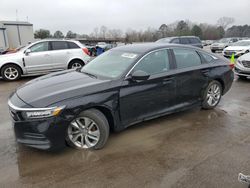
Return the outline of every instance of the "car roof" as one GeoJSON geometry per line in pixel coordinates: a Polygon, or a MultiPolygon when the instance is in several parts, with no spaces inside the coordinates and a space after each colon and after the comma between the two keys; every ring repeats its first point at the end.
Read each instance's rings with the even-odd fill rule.
{"type": "Polygon", "coordinates": [[[192,46],[176,44],[168,43],[142,43],[138,44],[130,44],[118,47],[117,47],[111,50],[113,50],[122,51],[138,53],[142,54],[151,51],[163,48],[167,48],[178,47],[194,49],[201,49],[192,46]]]}
{"type": "Polygon", "coordinates": [[[71,42],[75,42],[78,40],[64,39],[42,39],[44,40],[35,41],[37,42],[50,41],[62,41],[71,42]]]}
{"type": "MultiPolygon", "coordinates": [[[[169,39],[182,38],[200,38],[196,36],[171,36],[173,37],[169,37],[161,38],[162,39],[169,39]]],[[[160,39],[159,38],[159,40],[160,40],[160,39]]]]}

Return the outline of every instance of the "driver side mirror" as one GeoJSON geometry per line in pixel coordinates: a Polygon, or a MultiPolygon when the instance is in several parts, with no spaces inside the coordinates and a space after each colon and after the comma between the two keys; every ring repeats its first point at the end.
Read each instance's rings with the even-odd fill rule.
{"type": "Polygon", "coordinates": [[[149,74],[143,71],[139,70],[137,71],[136,71],[132,73],[130,78],[135,81],[140,81],[149,80],[147,79],[151,76],[149,74]]]}
{"type": "Polygon", "coordinates": [[[26,56],[30,54],[28,53],[31,53],[31,50],[30,49],[26,49],[28,50],[25,50],[25,54],[26,56]]]}

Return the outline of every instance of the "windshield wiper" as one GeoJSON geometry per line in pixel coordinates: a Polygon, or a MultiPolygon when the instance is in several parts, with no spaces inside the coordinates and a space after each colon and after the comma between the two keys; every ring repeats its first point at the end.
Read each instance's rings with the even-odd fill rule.
{"type": "Polygon", "coordinates": [[[97,78],[97,76],[93,74],[87,72],[83,72],[83,71],[81,72],[91,77],[97,78]]]}

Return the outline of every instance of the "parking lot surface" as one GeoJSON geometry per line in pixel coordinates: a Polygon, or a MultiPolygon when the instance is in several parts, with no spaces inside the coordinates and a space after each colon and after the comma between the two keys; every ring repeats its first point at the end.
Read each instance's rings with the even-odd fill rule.
{"type": "Polygon", "coordinates": [[[5,82],[0,79],[0,158],[0,187],[161,187],[188,188],[215,187],[222,188],[247,187],[238,182],[237,177],[239,172],[250,175],[250,80],[243,81],[236,78],[231,89],[224,97],[216,109],[212,110],[202,110],[198,108],[166,116],[133,126],[119,133],[112,133],[104,149],[95,151],[81,151],[68,148],[60,152],[54,153],[27,148],[16,143],[7,105],[8,96],[19,86],[33,78],[29,77],[15,82],[5,82]]]}

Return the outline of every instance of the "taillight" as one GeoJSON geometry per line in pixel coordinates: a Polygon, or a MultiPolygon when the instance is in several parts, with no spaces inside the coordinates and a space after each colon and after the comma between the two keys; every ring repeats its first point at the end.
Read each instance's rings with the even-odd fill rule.
{"type": "Polygon", "coordinates": [[[86,48],[82,48],[83,52],[88,55],[90,55],[89,52],[90,51],[86,48]]]}
{"type": "Polygon", "coordinates": [[[230,63],[229,65],[232,70],[235,66],[235,64],[234,63],[230,63]]]}

